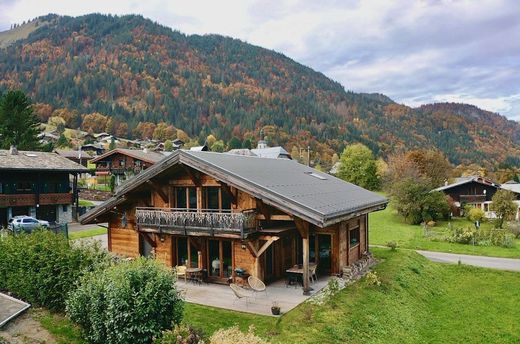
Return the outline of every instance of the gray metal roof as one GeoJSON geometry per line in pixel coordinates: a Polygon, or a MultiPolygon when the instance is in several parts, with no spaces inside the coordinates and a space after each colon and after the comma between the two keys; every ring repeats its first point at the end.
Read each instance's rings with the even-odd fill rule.
{"type": "Polygon", "coordinates": [[[96,208],[82,218],[82,222],[89,222],[96,216],[101,215],[105,209],[110,209],[112,203],[118,202],[128,192],[143,184],[148,180],[174,165],[179,163],[189,166],[248,193],[277,208],[288,213],[293,214],[319,226],[324,227],[338,222],[345,218],[356,214],[384,208],[388,202],[386,198],[365,189],[332,176],[318,171],[292,160],[284,159],[268,159],[257,157],[222,153],[189,151],[176,151],[170,156],[123,184],[117,191],[115,197],[96,208]]]}
{"type": "Polygon", "coordinates": [[[280,146],[275,146],[277,147],[273,147],[261,148],[251,149],[252,152],[256,155],[260,157],[267,158],[284,158],[291,159],[290,155],[284,148],[280,146]]]}
{"type": "Polygon", "coordinates": [[[0,150],[0,170],[35,170],[33,171],[42,170],[54,171],[73,172],[85,172],[89,171],[85,167],[55,153],[50,152],[28,151],[20,151],[15,155],[11,154],[9,150],[0,150]]]}

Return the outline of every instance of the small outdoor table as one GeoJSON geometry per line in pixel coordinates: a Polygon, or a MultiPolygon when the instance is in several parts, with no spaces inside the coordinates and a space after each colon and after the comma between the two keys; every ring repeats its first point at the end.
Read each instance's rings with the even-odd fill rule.
{"type": "MultiPolygon", "coordinates": [[[[286,286],[294,284],[299,284],[303,287],[303,276],[304,270],[302,265],[302,267],[298,266],[294,266],[286,270],[287,276],[287,281],[286,286]]],[[[312,266],[313,267],[317,265],[314,263],[309,263],[309,270],[312,266]]]]}
{"type": "Polygon", "coordinates": [[[200,268],[187,268],[186,271],[186,275],[188,276],[188,280],[201,284],[202,280],[202,269],[200,268]]]}

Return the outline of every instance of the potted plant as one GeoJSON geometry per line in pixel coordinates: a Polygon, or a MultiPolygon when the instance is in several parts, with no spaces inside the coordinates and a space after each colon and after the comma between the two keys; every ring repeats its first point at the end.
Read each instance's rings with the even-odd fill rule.
{"type": "Polygon", "coordinates": [[[280,315],[280,307],[278,303],[279,302],[274,301],[271,307],[271,311],[273,315],[280,315]]]}

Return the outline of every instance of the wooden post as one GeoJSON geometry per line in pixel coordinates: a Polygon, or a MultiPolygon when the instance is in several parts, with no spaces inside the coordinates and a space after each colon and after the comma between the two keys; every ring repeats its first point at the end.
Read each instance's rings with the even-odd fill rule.
{"type": "Polygon", "coordinates": [[[303,295],[310,295],[310,291],[312,290],[309,285],[309,232],[310,228],[309,227],[309,223],[300,219],[295,218],[295,224],[302,238],[303,250],[303,295]]]}

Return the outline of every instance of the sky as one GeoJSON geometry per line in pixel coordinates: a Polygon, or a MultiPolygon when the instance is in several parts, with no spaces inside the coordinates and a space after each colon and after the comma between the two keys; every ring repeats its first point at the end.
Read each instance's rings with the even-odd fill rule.
{"type": "Polygon", "coordinates": [[[316,1],[278,0],[202,1],[148,0],[144,1],[102,0],[77,1],[73,0],[0,0],[0,31],[9,29],[10,25],[50,13],[76,16],[94,12],[116,14],[140,14],[159,23],[188,34],[216,33],[240,39],[249,43],[275,50],[338,81],[348,90],[358,92],[383,93],[398,102],[413,106],[434,102],[462,102],[472,104],[520,121],[520,0],[392,0],[324,0],[316,1]]]}

